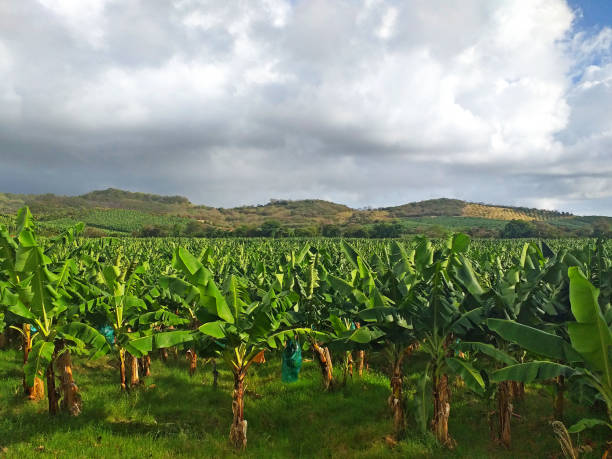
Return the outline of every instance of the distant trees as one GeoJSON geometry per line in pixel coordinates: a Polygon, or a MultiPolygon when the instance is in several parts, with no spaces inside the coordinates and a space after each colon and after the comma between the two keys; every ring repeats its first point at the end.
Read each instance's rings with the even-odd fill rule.
{"type": "Polygon", "coordinates": [[[520,220],[511,220],[505,225],[500,234],[501,238],[525,238],[532,237],[536,236],[536,228],[534,224],[528,221],[520,220]]]}
{"type": "Polygon", "coordinates": [[[200,236],[204,234],[204,227],[201,223],[196,220],[190,220],[186,225],[183,231],[183,234],[187,236],[193,236],[195,237],[200,236]]]}
{"type": "Polygon", "coordinates": [[[164,228],[158,226],[150,225],[146,225],[142,229],[135,233],[136,236],[141,237],[164,237],[168,236],[168,231],[164,228]]]}
{"type": "Polygon", "coordinates": [[[294,235],[297,237],[314,237],[319,235],[319,228],[311,225],[312,226],[305,226],[299,227],[294,229],[294,235]]]}
{"type": "Polygon", "coordinates": [[[369,237],[369,233],[367,229],[361,225],[353,224],[348,226],[344,230],[344,236],[351,238],[365,238],[369,237]]]}
{"type": "MultiPolygon", "coordinates": [[[[266,237],[273,238],[296,237],[316,237],[377,238],[396,238],[419,234],[432,238],[443,238],[458,227],[450,227],[434,219],[421,221],[417,224],[395,220],[379,220],[372,223],[350,221],[344,224],[334,223],[313,224],[301,226],[290,226],[283,220],[270,218],[258,223],[242,224],[232,229],[219,227],[194,219],[190,220],[185,223],[165,224],[148,224],[131,234],[137,237],[204,237],[208,238],[225,237],[266,237]]],[[[551,220],[547,221],[535,220],[530,221],[514,219],[509,221],[500,229],[493,227],[469,226],[469,222],[460,230],[478,238],[550,238],[573,237],[612,237],[612,226],[606,218],[594,218],[571,225],[560,224],[551,220]]],[[[109,235],[102,231],[92,228],[86,231],[85,236],[95,237],[109,235]]]]}
{"type": "Polygon", "coordinates": [[[473,227],[466,230],[466,232],[470,237],[475,238],[496,238],[500,237],[500,232],[498,229],[490,228],[477,227],[473,227]]]}
{"type": "Polygon", "coordinates": [[[267,220],[261,225],[260,230],[261,236],[266,237],[277,237],[281,231],[282,226],[280,221],[276,220],[267,220]]]}
{"type": "Polygon", "coordinates": [[[327,225],[323,225],[322,229],[321,234],[326,237],[339,237],[343,235],[343,232],[340,226],[332,224],[325,224],[327,225]]]}
{"type": "Polygon", "coordinates": [[[603,219],[599,219],[592,223],[593,229],[593,237],[603,237],[607,238],[612,237],[612,231],[609,223],[603,219]]]}
{"type": "Polygon", "coordinates": [[[581,227],[568,227],[561,225],[556,225],[548,222],[540,221],[510,220],[503,228],[500,233],[500,237],[505,238],[551,238],[574,237],[612,237],[612,233],[609,222],[604,218],[601,218],[581,227]]]}
{"type": "Polygon", "coordinates": [[[561,237],[564,235],[562,230],[558,227],[556,227],[548,223],[541,221],[533,221],[534,233],[535,237],[556,238],[561,237]]]}
{"type": "Polygon", "coordinates": [[[396,238],[400,236],[405,233],[404,226],[400,223],[381,223],[374,224],[370,232],[370,236],[376,238],[396,238]]]}

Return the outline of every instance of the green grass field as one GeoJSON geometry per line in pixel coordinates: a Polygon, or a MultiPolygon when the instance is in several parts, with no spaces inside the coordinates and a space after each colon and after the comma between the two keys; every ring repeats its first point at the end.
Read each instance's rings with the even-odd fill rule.
{"type": "Polygon", "coordinates": [[[419,217],[403,220],[401,222],[409,227],[428,226],[441,226],[455,231],[461,229],[466,230],[473,227],[476,227],[488,229],[502,229],[507,223],[507,221],[475,217],[453,216],[440,216],[436,217],[419,217]]]}
{"type": "MultiPolygon", "coordinates": [[[[152,374],[140,389],[124,394],[119,391],[117,369],[107,358],[92,362],[76,359],[75,378],[83,397],[83,414],[75,419],[64,414],[49,418],[46,402],[28,402],[22,397],[20,354],[15,351],[0,352],[0,457],[15,458],[44,457],[97,458],[190,457],[309,458],[454,457],[474,458],[563,457],[550,427],[552,398],[544,387],[529,387],[525,401],[517,405],[515,410],[520,416],[513,423],[513,448],[508,451],[490,441],[486,404],[462,389],[453,388],[450,430],[458,445],[453,451],[437,448],[432,437],[419,435],[409,412],[408,437],[392,448],[384,438],[393,430],[386,403],[389,392],[387,377],[374,371],[367,372],[362,378],[356,377],[344,387],[332,393],[322,393],[318,368],[311,362],[305,362],[298,383],[286,384],[280,381],[280,357],[269,356],[266,364],[252,369],[248,383],[245,413],[248,421],[248,446],[244,453],[235,453],[227,441],[231,419],[231,376],[222,367],[218,389],[212,388],[211,364],[199,367],[195,377],[189,378],[186,359],[171,359],[166,363],[153,359],[152,374]]],[[[594,452],[583,457],[601,457],[604,432],[595,430],[582,436],[581,443],[594,442],[594,452]]],[[[586,414],[580,407],[567,403],[567,422],[571,422],[586,414]]],[[[417,372],[405,380],[407,394],[414,390],[417,372]]],[[[422,367],[417,357],[407,367],[407,374],[422,367]]]]}

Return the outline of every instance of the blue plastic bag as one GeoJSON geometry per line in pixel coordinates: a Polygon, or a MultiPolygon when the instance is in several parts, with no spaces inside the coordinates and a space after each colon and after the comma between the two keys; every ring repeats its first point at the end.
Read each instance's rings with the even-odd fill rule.
{"type": "Polygon", "coordinates": [[[302,357],[301,348],[298,342],[294,339],[290,339],[287,343],[282,356],[282,382],[296,382],[299,378],[299,374],[302,364],[302,357]]]}
{"type": "Polygon", "coordinates": [[[113,345],[115,341],[114,329],[109,325],[105,325],[99,329],[99,332],[106,338],[107,342],[111,345],[113,345]]]}

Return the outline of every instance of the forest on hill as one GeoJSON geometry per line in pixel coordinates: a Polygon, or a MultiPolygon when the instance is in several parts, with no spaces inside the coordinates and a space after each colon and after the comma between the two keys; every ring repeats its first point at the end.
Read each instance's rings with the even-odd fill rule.
{"type": "Polygon", "coordinates": [[[170,236],[203,237],[400,237],[413,234],[422,234],[432,237],[441,237],[455,231],[463,231],[474,237],[494,238],[541,237],[607,237],[612,232],[612,218],[601,216],[576,216],[566,212],[468,202],[456,199],[439,198],[390,207],[354,209],[345,205],[317,199],[295,200],[272,199],[268,204],[223,208],[192,204],[188,198],[181,196],[164,196],[109,188],[91,192],[78,196],[62,196],[51,194],[20,194],[0,193],[0,221],[10,222],[20,207],[27,205],[37,217],[37,223],[42,233],[51,235],[57,234],[78,221],[85,222],[88,236],[127,236],[157,237],[170,236]]]}

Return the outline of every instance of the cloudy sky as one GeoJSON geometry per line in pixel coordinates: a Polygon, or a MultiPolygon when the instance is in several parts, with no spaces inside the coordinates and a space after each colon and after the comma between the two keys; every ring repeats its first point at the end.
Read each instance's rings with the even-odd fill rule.
{"type": "Polygon", "coordinates": [[[0,192],[77,194],[107,187],[188,196],[193,202],[218,206],[264,203],[271,198],[323,198],[357,207],[391,205],[437,197],[568,210],[580,214],[612,214],[612,3],[608,0],[461,0],[83,0],[1,0],[0,5],[0,192]]]}

